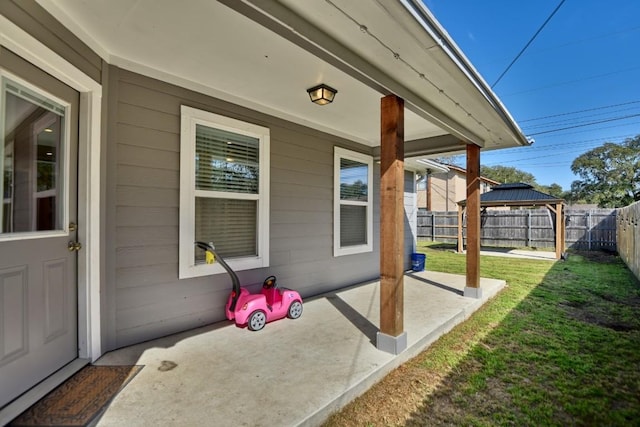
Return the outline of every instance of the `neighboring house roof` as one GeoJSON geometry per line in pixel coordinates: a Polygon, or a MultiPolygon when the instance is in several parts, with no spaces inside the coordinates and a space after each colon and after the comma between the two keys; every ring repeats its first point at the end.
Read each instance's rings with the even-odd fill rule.
{"type": "MultiPolygon", "coordinates": [[[[510,183],[498,185],[490,191],[480,195],[481,206],[534,206],[551,204],[564,203],[563,199],[535,190],[531,185],[523,183],[510,183]]],[[[466,199],[457,203],[463,206],[466,205],[466,199]]]]}
{"type": "Polygon", "coordinates": [[[420,0],[335,0],[331,1],[301,0],[264,1],[260,0],[191,0],[187,2],[158,2],[154,0],[115,1],[39,0],[40,4],[108,62],[121,68],[146,75],[248,108],[373,147],[374,156],[380,143],[380,98],[393,93],[404,100],[405,156],[463,151],[467,143],[474,143],[486,150],[530,145],[528,141],[499,99],[420,0]],[[322,108],[310,102],[305,89],[324,82],[338,90],[335,102],[322,108]]]}
{"type": "MultiPolygon", "coordinates": [[[[462,174],[466,175],[467,172],[466,169],[453,165],[447,165],[449,169],[462,174]]],[[[480,179],[488,184],[492,186],[496,186],[500,185],[500,182],[484,177],[481,176],[480,179]]]]}

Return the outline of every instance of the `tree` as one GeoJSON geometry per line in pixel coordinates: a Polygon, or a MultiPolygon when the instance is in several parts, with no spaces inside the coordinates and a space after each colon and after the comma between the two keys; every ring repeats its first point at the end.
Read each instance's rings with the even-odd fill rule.
{"type": "Polygon", "coordinates": [[[498,165],[496,166],[481,166],[481,176],[503,183],[526,183],[535,187],[538,185],[534,176],[530,173],[518,169],[514,167],[511,167],[498,165]]]}
{"type": "Polygon", "coordinates": [[[597,204],[601,207],[624,207],[640,199],[640,134],[634,138],[630,138],[619,144],[608,142],[577,157],[571,165],[571,170],[582,179],[573,182],[571,189],[576,196],[597,204]]]}
{"type": "Polygon", "coordinates": [[[540,185],[536,187],[536,189],[542,192],[553,196],[559,198],[566,198],[566,193],[565,193],[560,185],[556,183],[552,183],[551,185],[540,185]]]}

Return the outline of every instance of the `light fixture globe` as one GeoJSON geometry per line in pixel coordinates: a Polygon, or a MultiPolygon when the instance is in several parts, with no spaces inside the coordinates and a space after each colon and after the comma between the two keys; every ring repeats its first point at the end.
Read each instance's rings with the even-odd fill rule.
{"type": "Polygon", "coordinates": [[[306,90],[307,91],[312,102],[319,105],[325,105],[331,103],[338,91],[324,84],[321,84],[306,90]]]}

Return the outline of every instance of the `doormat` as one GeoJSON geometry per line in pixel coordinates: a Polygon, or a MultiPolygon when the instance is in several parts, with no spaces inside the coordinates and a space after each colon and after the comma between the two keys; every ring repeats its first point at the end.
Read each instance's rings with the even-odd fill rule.
{"type": "Polygon", "coordinates": [[[12,421],[9,425],[18,427],[53,426],[86,426],[99,414],[106,408],[109,403],[142,368],[142,366],[104,366],[88,365],[74,375],[12,421]]]}

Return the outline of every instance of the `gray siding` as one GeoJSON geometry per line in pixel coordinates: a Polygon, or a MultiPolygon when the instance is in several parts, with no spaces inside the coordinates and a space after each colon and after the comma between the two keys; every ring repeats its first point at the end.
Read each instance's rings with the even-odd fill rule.
{"type": "Polygon", "coordinates": [[[106,130],[107,149],[106,256],[107,261],[104,311],[105,333],[104,347],[108,350],[224,319],[224,303],[231,287],[227,274],[178,281],[178,260],[180,105],[184,104],[270,128],[271,136],[270,229],[270,268],[237,272],[242,283],[261,283],[266,275],[275,274],[281,285],[298,290],[305,297],[379,277],[379,167],[374,167],[374,252],[333,258],[333,149],[335,145],[370,154],[370,148],[281,120],[111,66],[108,71],[106,130]]]}
{"type": "Polygon", "coordinates": [[[73,34],[44,9],[34,0],[0,0],[0,13],[19,27],[78,68],[97,82],[101,81],[102,60],[97,54],[73,34]]]}

